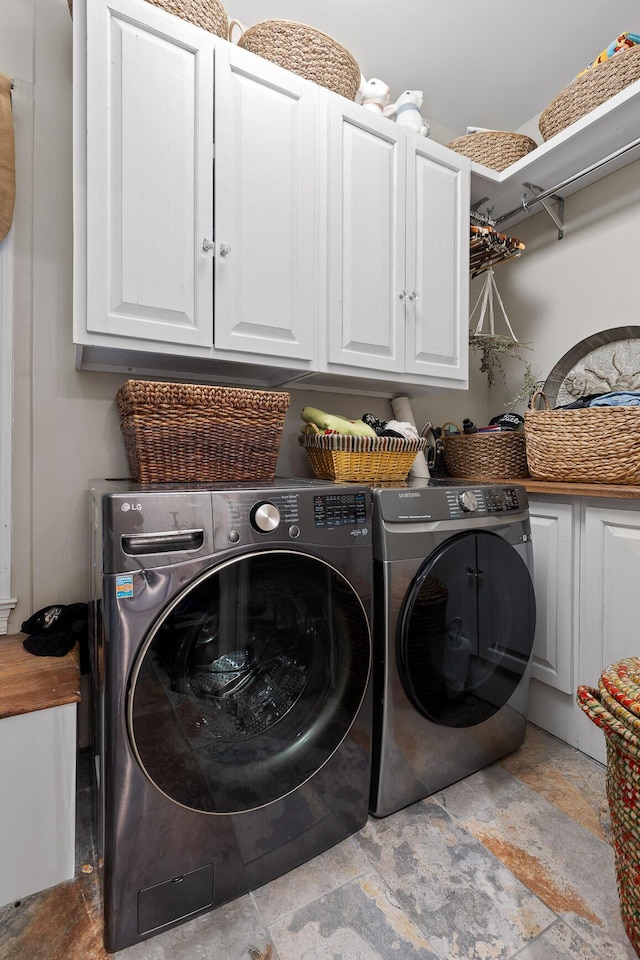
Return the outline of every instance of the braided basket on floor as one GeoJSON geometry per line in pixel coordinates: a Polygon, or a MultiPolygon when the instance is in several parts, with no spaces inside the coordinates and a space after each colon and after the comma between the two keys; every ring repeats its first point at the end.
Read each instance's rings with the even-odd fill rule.
{"type": "Polygon", "coordinates": [[[617,662],[602,673],[597,689],[584,685],[577,687],[577,702],[581,709],[605,733],[607,754],[607,772],[606,785],[613,837],[617,885],[622,920],[627,934],[636,951],[640,956],[640,658],[628,658],[617,662]]]}

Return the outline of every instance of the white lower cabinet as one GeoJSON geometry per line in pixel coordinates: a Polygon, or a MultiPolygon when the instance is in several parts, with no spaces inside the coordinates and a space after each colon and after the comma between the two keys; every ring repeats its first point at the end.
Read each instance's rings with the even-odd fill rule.
{"type": "Polygon", "coordinates": [[[583,713],[575,701],[577,686],[582,683],[596,687],[603,669],[620,659],[640,655],[640,639],[637,628],[640,621],[640,595],[637,572],[640,567],[640,511],[635,501],[574,498],[549,499],[530,498],[537,619],[530,710],[531,721],[601,762],[606,762],[604,735],[583,713]]]}

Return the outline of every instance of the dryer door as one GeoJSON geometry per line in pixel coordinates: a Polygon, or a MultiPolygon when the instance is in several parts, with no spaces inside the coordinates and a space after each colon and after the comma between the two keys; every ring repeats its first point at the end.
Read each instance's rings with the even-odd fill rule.
{"type": "Polygon", "coordinates": [[[130,743],[145,774],[163,794],[185,807],[210,813],[233,813],[257,808],[280,798],[299,787],[327,762],[345,737],[363,702],[370,670],[370,633],[366,612],[354,588],[337,570],[319,559],[295,551],[273,550],[240,556],[211,569],[192,584],[168,608],[149,633],[134,664],[129,686],[127,712],[130,743]]]}
{"type": "Polygon", "coordinates": [[[532,653],[535,625],[535,603],[532,579],[525,563],[510,544],[493,532],[462,533],[446,541],[426,560],[407,594],[399,622],[398,665],[405,691],[416,708],[430,720],[452,727],[472,726],[489,718],[507,703],[523,678],[532,653]]]}

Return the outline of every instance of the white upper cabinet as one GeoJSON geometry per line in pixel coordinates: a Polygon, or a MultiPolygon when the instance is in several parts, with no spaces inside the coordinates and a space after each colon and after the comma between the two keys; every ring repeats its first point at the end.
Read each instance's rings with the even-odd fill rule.
{"type": "Polygon", "coordinates": [[[469,161],[446,149],[339,97],[331,99],[329,107],[330,158],[329,163],[329,315],[327,370],[334,371],[341,365],[400,374],[403,382],[428,382],[443,385],[467,386],[468,367],[469,161]]]}
{"type": "Polygon", "coordinates": [[[78,366],[280,387],[301,380],[312,386],[352,389],[391,397],[399,387],[467,386],[469,161],[400,126],[142,0],[93,0],[74,9],[74,332],[78,366]]]}
{"type": "MultiPolygon", "coordinates": [[[[211,345],[213,324],[213,271],[211,257],[204,252],[201,242],[212,233],[213,186],[212,177],[213,121],[213,36],[152,6],[123,0],[106,3],[94,1],[86,4],[87,19],[86,204],[86,330],[165,344],[211,345]]],[[[74,7],[74,18],[85,13],[74,7]]]]}
{"type": "Polygon", "coordinates": [[[469,274],[469,165],[466,159],[423,137],[412,136],[409,144],[407,182],[407,322],[406,371],[459,387],[467,386],[468,372],[469,274]]]}
{"type": "Polygon", "coordinates": [[[315,361],[319,304],[318,289],[318,171],[317,88],[286,70],[230,44],[220,43],[216,50],[215,117],[215,348],[315,361]]]}
{"type": "Polygon", "coordinates": [[[329,295],[328,362],[395,372],[403,371],[405,364],[405,302],[399,297],[405,286],[406,261],[405,254],[406,137],[401,128],[342,98],[331,98],[329,105],[329,204],[328,233],[329,295]]]}

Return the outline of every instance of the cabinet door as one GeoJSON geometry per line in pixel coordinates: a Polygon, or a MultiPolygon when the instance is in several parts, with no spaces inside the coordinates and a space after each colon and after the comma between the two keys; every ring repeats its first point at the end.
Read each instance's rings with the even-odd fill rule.
{"type": "Polygon", "coordinates": [[[314,85],[267,61],[226,43],[216,50],[215,160],[215,348],[312,361],[317,351],[318,293],[318,174],[317,93],[314,85]]]}
{"type": "Polygon", "coordinates": [[[407,319],[406,372],[427,376],[435,382],[462,387],[468,386],[469,219],[470,165],[468,160],[425,138],[412,136],[408,145],[407,202],[407,319]]]}
{"type": "MultiPolygon", "coordinates": [[[[578,682],[596,687],[602,670],[621,659],[640,655],[638,628],[640,621],[640,592],[638,588],[638,567],[640,555],[640,512],[632,506],[599,506],[588,500],[584,506],[584,528],[582,544],[581,611],[581,629],[578,674],[578,682]]],[[[578,748],[601,762],[607,762],[603,732],[585,717],[581,717],[578,748]]]]}
{"type": "Polygon", "coordinates": [[[574,629],[574,596],[576,587],[574,571],[574,529],[578,530],[575,505],[567,502],[530,502],[530,513],[534,559],[534,577],[536,604],[536,625],[532,677],[567,694],[574,695],[574,629]]]}
{"type": "Polygon", "coordinates": [[[93,0],[86,4],[87,28],[86,191],[87,213],[86,314],[88,331],[169,343],[208,346],[212,345],[212,261],[202,248],[203,239],[211,236],[213,201],[212,181],[213,107],[213,36],[148,3],[137,0],[93,0]]]}
{"type": "Polygon", "coordinates": [[[390,121],[380,119],[362,107],[335,96],[330,103],[329,136],[329,323],[327,356],[329,362],[386,371],[404,371],[405,334],[405,180],[406,134],[390,121]]]}

